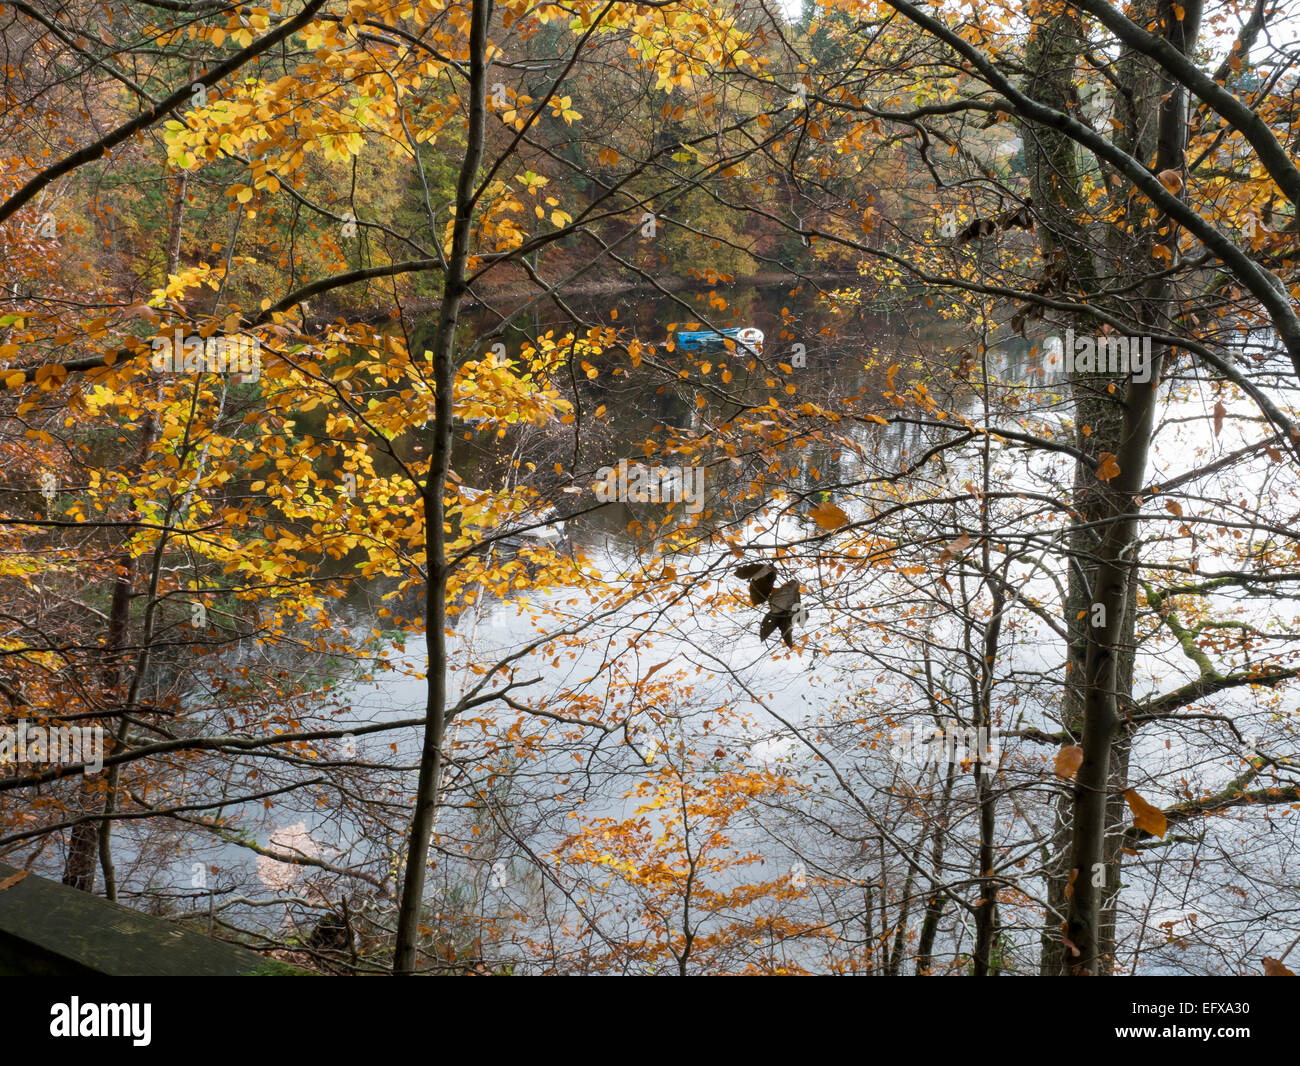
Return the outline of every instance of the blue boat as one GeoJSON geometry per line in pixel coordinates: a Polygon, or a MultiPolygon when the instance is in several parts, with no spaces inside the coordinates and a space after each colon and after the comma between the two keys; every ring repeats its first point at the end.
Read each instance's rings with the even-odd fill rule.
{"type": "Polygon", "coordinates": [[[674,333],[670,341],[679,351],[693,351],[711,349],[724,349],[726,340],[734,340],[737,351],[748,350],[756,354],[761,352],[764,336],[762,331],[752,327],[717,330],[682,331],[674,333]]]}

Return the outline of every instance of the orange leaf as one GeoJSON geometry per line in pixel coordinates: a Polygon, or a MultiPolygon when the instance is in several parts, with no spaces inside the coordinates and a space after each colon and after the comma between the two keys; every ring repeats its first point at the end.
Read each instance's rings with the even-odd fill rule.
{"type": "Polygon", "coordinates": [[[849,519],[843,510],[829,501],[824,501],[817,507],[809,512],[809,516],[824,530],[835,530],[849,523],[849,519]]]}
{"type": "Polygon", "coordinates": [[[1177,170],[1171,169],[1166,169],[1156,175],[1161,184],[1172,194],[1178,194],[1183,188],[1183,180],[1181,175],[1177,170]]]}
{"type": "Polygon", "coordinates": [[[1105,481],[1111,480],[1118,475],[1121,471],[1114,454],[1107,452],[1102,452],[1099,458],[1099,464],[1097,474],[1098,479],[1105,481]]]}
{"type": "Polygon", "coordinates": [[[1132,788],[1125,790],[1124,794],[1128,804],[1134,816],[1134,824],[1139,828],[1157,837],[1163,837],[1167,831],[1167,820],[1165,815],[1157,808],[1148,803],[1132,788]]]}
{"type": "Polygon", "coordinates": [[[1170,500],[1165,502],[1165,509],[1170,513],[1178,517],[1183,517],[1183,507],[1176,501],[1170,500]]]}
{"type": "Polygon", "coordinates": [[[28,876],[28,871],[21,870],[16,873],[0,881],[0,892],[15,885],[28,876]]]}
{"type": "Polygon", "coordinates": [[[1064,780],[1072,780],[1083,760],[1083,749],[1077,745],[1069,745],[1062,748],[1058,753],[1055,760],[1054,769],[1056,776],[1064,780]]]}
{"type": "Polygon", "coordinates": [[[643,680],[648,680],[658,671],[669,664],[672,660],[666,660],[651,667],[646,673],[643,678],[643,680]]]}

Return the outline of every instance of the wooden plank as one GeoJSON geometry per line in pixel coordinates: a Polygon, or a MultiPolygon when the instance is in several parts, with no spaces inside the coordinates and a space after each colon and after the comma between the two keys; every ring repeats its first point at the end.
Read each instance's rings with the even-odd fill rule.
{"type": "MultiPolygon", "coordinates": [[[[224,976],[304,973],[233,944],[225,943],[30,873],[0,892],[0,975],[51,976],[224,976]]],[[[0,883],[20,872],[0,862],[0,883]]]]}

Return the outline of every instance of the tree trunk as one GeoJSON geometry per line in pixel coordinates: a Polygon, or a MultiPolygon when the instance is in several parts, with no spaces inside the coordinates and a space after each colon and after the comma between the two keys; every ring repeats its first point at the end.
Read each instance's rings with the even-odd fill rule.
{"type": "MultiPolygon", "coordinates": [[[[1164,353],[1153,348],[1149,381],[1129,383],[1122,434],[1115,456],[1120,471],[1109,483],[1116,515],[1103,532],[1092,602],[1100,607],[1100,624],[1089,626],[1084,681],[1083,761],[1076,778],[1069,906],[1067,929],[1072,975],[1098,975],[1111,968],[1105,959],[1101,902],[1114,897],[1118,884],[1108,885],[1105,841],[1108,812],[1117,809],[1111,777],[1111,752],[1120,722],[1120,657],[1123,653],[1123,631],[1134,590],[1140,490],[1143,486],[1164,353]],[[1104,875],[1098,886],[1096,873],[1104,875]]],[[[1186,97],[1181,85],[1164,76],[1157,82],[1160,93],[1154,170],[1183,170],[1186,138],[1186,97]]],[[[1164,37],[1185,56],[1191,53],[1198,33],[1201,9],[1199,0],[1183,5],[1160,0],[1159,11],[1164,37]]],[[[1140,323],[1151,327],[1176,319],[1174,295],[1166,278],[1156,275],[1141,287],[1140,323]]],[[[1147,226],[1138,231],[1140,254],[1131,260],[1136,271],[1150,273],[1155,243],[1177,248],[1176,232],[1157,235],[1158,226],[1147,226]]],[[[1175,227],[1166,217],[1161,220],[1170,231],[1175,227]]]]}
{"type": "Polygon", "coordinates": [[[474,0],[471,13],[468,103],[469,108],[466,147],[457,182],[455,221],[440,313],[432,351],[435,409],[429,473],[422,491],[427,546],[426,631],[428,654],[426,721],[417,790],[408,843],[403,888],[400,902],[393,968],[394,975],[412,975],[417,965],[416,948],[432,830],[437,806],[447,698],[446,595],[448,576],[444,523],[444,502],[451,451],[452,387],[455,370],[455,330],[465,289],[476,181],[483,153],[486,107],[485,93],[487,32],[491,0],[474,0]]]}

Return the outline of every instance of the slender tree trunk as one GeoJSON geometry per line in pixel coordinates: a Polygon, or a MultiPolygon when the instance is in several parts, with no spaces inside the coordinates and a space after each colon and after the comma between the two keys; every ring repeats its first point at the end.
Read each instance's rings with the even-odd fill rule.
{"type": "MultiPolygon", "coordinates": [[[[933,965],[933,951],[939,923],[948,899],[947,893],[935,889],[928,898],[919,936],[916,960],[916,976],[928,976],[933,965]]],[[[935,881],[941,883],[945,840],[953,787],[957,776],[955,765],[949,761],[934,837],[931,865],[935,881]]]]}
{"type": "Polygon", "coordinates": [[[868,885],[864,890],[864,934],[867,947],[867,960],[866,971],[868,975],[874,975],[877,971],[876,953],[874,941],[873,909],[874,905],[872,888],[868,885]]]}
{"type": "MultiPolygon", "coordinates": [[[[103,869],[108,897],[115,900],[116,890],[111,853],[112,819],[105,817],[99,820],[80,823],[73,828],[62,883],[89,892],[94,890],[96,857],[103,869]]],[[[113,694],[121,680],[121,666],[116,657],[129,640],[131,601],[136,579],[136,558],[125,551],[116,563],[106,646],[106,662],[103,679],[106,696],[113,694]]],[[[188,178],[188,172],[182,171],[177,181],[172,203],[166,250],[165,277],[176,274],[179,266],[188,178]]],[[[87,778],[83,787],[82,810],[112,814],[112,789],[116,786],[118,774],[111,773],[102,778],[98,775],[87,778]],[[100,790],[100,780],[108,780],[109,791],[100,790]]],[[[146,418],[138,461],[143,466],[154,437],[154,425],[151,418],[146,418]]],[[[124,739],[126,722],[123,716],[117,720],[114,732],[115,743],[124,739]]]]}
{"type": "Polygon", "coordinates": [[[1111,782],[1106,819],[1108,829],[1104,843],[1104,884],[1100,900],[1099,973],[1109,977],[1113,972],[1116,955],[1116,940],[1118,923],[1117,902],[1122,883],[1121,876],[1128,812],[1124,791],[1127,785],[1131,744],[1131,731],[1122,720],[1111,754],[1111,782]]]}
{"type": "MultiPolygon", "coordinates": [[[[973,976],[988,976],[992,968],[992,954],[995,941],[997,885],[994,875],[994,839],[996,804],[991,771],[985,761],[987,757],[983,742],[991,728],[991,702],[995,668],[1005,601],[1002,582],[990,582],[992,613],[985,630],[975,720],[978,753],[972,768],[973,781],[977,797],[979,838],[977,883],[979,894],[975,907],[976,931],[973,976]]],[[[988,551],[986,538],[984,547],[987,573],[988,551]]]]}
{"type": "MultiPolygon", "coordinates": [[[[107,786],[103,795],[103,812],[105,816],[99,823],[96,842],[99,862],[104,880],[106,898],[115,902],[117,898],[117,877],[112,852],[113,819],[122,769],[120,765],[113,765],[106,775],[107,786]]],[[[109,647],[111,652],[126,645],[130,626],[130,603],[135,585],[137,569],[135,558],[125,552],[118,565],[110,623],[109,647]]],[[[166,276],[170,278],[178,272],[184,225],[184,214],[189,172],[181,171],[173,197],[166,252],[166,276]]],[[[128,724],[126,712],[132,708],[142,673],[132,683],[130,694],[122,702],[122,713],[116,722],[111,749],[114,753],[126,744],[128,724]]],[[[141,468],[145,463],[157,429],[151,416],[145,418],[138,461],[141,468]]],[[[119,682],[119,671],[114,667],[111,685],[115,688],[119,682]]],[[[140,664],[141,673],[147,662],[145,658],[140,664]]],[[[191,77],[195,71],[191,64],[191,77]]]]}
{"type": "MultiPolygon", "coordinates": [[[[93,892],[95,883],[95,865],[98,837],[98,824],[94,821],[80,822],[73,827],[62,879],[63,884],[88,892],[93,892]]],[[[88,779],[82,789],[82,812],[96,809],[93,804],[102,799],[92,787],[98,783],[98,776],[88,779]]]]}
{"type": "MultiPolygon", "coordinates": [[[[911,906],[911,899],[914,883],[915,868],[909,864],[905,880],[900,910],[897,918],[893,945],[888,957],[886,970],[887,976],[898,976],[900,972],[911,906]]],[[[917,845],[918,852],[924,845],[924,835],[917,845]]]]}
{"type": "Polygon", "coordinates": [[[422,489],[427,544],[426,631],[428,654],[426,721],[415,803],[408,841],[403,888],[399,908],[393,974],[412,975],[417,965],[416,948],[432,831],[438,799],[447,698],[446,595],[448,576],[444,523],[444,501],[451,451],[452,387],[455,370],[455,330],[466,287],[466,272],[476,183],[483,152],[486,109],[485,92],[487,35],[491,0],[473,0],[469,44],[468,126],[465,152],[457,181],[455,221],[440,313],[432,349],[435,410],[429,474],[422,489]]]}

